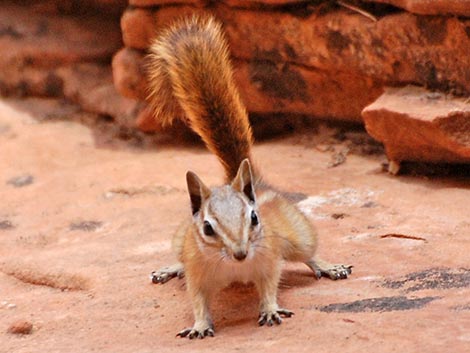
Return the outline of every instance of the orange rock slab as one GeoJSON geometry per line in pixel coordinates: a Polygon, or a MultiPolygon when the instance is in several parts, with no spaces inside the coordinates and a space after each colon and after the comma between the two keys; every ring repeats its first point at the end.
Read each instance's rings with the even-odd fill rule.
{"type": "Polygon", "coordinates": [[[399,7],[413,13],[427,15],[447,15],[470,16],[470,0],[364,0],[366,1],[380,3],[384,3],[399,7]]]}
{"type": "Polygon", "coordinates": [[[389,88],[373,103],[364,109],[362,114],[368,133],[385,145],[387,156],[393,162],[409,161],[465,163],[470,163],[470,104],[467,99],[429,91],[423,88],[414,86],[409,86],[402,88],[389,88]]]}

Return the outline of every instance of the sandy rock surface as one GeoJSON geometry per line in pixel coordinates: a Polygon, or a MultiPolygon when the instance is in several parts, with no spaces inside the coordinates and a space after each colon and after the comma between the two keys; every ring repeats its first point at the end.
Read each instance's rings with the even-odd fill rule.
{"type": "Polygon", "coordinates": [[[187,169],[195,170],[207,184],[218,184],[224,176],[214,157],[203,148],[176,144],[146,145],[106,138],[106,129],[96,126],[92,129],[71,119],[74,113],[58,105],[45,114],[40,104],[1,101],[0,110],[0,352],[203,352],[207,351],[336,352],[466,352],[470,343],[470,271],[468,259],[470,224],[468,215],[470,190],[468,178],[392,177],[382,171],[380,164],[385,157],[363,132],[320,126],[312,132],[256,144],[254,155],[266,177],[272,184],[296,195],[300,206],[316,225],[320,234],[319,254],[327,260],[354,264],[352,277],[343,281],[315,280],[307,268],[300,264],[286,265],[279,293],[279,304],[295,312],[295,316],[272,328],[257,326],[257,295],[251,286],[235,286],[220,293],[212,307],[217,337],[194,341],[174,337],[178,331],[192,324],[191,306],[185,291],[185,280],[174,280],[162,286],[150,284],[149,272],[175,260],[170,249],[170,238],[181,220],[190,213],[184,178],[187,169]],[[9,329],[21,322],[33,325],[28,335],[9,333],[9,329]]]}
{"type": "Polygon", "coordinates": [[[467,99],[429,91],[420,87],[412,86],[401,88],[388,88],[384,94],[372,104],[364,109],[363,116],[367,130],[371,136],[384,143],[389,159],[397,162],[404,161],[416,161],[466,163],[470,163],[470,105],[467,99]]]}

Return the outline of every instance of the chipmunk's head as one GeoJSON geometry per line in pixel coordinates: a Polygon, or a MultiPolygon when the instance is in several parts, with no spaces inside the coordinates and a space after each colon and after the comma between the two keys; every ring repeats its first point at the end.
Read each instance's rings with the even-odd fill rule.
{"type": "Polygon", "coordinates": [[[218,255],[225,259],[240,262],[252,256],[254,252],[254,242],[261,236],[261,225],[257,208],[251,169],[249,161],[245,159],[241,163],[236,176],[230,185],[210,189],[204,185],[197,175],[192,172],[187,172],[187,181],[191,202],[194,223],[197,230],[197,240],[200,247],[207,253],[218,255]]]}

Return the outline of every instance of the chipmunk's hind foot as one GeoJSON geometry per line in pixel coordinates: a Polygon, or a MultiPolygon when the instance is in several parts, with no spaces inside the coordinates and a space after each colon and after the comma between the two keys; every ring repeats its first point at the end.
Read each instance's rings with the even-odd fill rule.
{"type": "Polygon", "coordinates": [[[163,284],[175,277],[182,278],[183,278],[185,273],[183,264],[179,263],[177,263],[170,266],[164,267],[157,271],[153,271],[150,276],[151,279],[153,283],[157,284],[159,283],[163,284]]]}
{"type": "Polygon", "coordinates": [[[207,336],[214,337],[214,332],[213,328],[207,328],[204,330],[197,330],[193,328],[188,328],[179,332],[177,335],[178,336],[182,338],[187,337],[190,339],[198,338],[202,339],[207,336]]]}
{"type": "Polygon", "coordinates": [[[266,324],[271,327],[274,323],[278,324],[278,325],[282,323],[282,318],[280,317],[290,317],[295,314],[292,311],[285,309],[280,308],[274,311],[262,311],[259,316],[258,323],[261,327],[262,326],[266,324]]]}
{"type": "Polygon", "coordinates": [[[352,265],[332,264],[320,259],[312,259],[305,264],[314,272],[316,278],[319,279],[322,277],[327,277],[333,280],[346,279],[348,275],[352,273],[352,265]]]}

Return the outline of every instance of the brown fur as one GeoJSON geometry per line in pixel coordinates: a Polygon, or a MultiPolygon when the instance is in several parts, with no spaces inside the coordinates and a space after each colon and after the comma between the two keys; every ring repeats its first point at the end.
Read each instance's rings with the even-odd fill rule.
{"type": "Polygon", "coordinates": [[[149,99],[154,109],[156,117],[162,124],[171,124],[175,118],[183,118],[187,120],[194,131],[201,136],[210,151],[217,155],[225,170],[228,182],[234,178],[242,160],[249,157],[253,139],[246,110],[240,98],[232,76],[232,70],[227,45],[220,24],[210,17],[204,18],[192,17],[175,25],[160,35],[150,47],[149,64],[148,68],[150,87],[149,99]]]}

